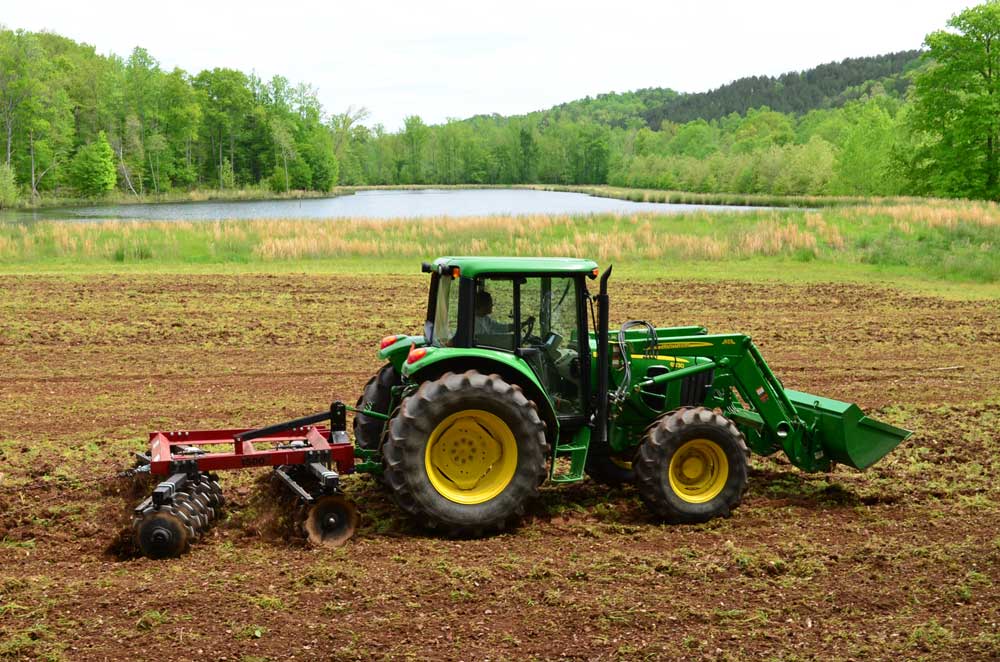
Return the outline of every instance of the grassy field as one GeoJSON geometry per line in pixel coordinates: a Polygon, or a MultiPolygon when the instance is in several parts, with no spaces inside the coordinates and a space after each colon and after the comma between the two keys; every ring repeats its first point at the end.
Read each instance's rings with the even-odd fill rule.
{"type": "Polygon", "coordinates": [[[332,223],[298,221],[168,224],[38,224],[0,227],[0,633],[0,659],[94,660],[183,659],[669,659],[718,660],[997,659],[1000,652],[1000,390],[990,358],[1000,350],[1000,295],[995,274],[997,213],[992,205],[901,204],[814,212],[761,212],[746,216],[548,218],[448,220],[332,223]],[[546,489],[518,529],[485,540],[459,541],[431,537],[403,518],[368,477],[350,477],[347,488],[365,517],[359,535],[340,551],[310,549],[285,533],[261,472],[223,476],[227,515],[186,557],[158,562],[132,557],[118,544],[135,491],[116,477],[149,430],[261,424],[322,409],[334,397],[352,402],[378,365],[375,350],[380,336],[420,328],[427,280],[416,272],[419,261],[447,252],[475,252],[486,252],[589,254],[617,264],[611,292],[613,320],[646,319],[658,325],[704,323],[713,331],[748,332],[787,386],[857,403],[880,418],[914,430],[915,435],[869,471],[806,475],[779,458],[753,458],[749,494],[731,519],[673,528],[651,519],[632,488],[609,491],[591,482],[546,489]],[[963,246],[967,264],[945,264],[963,246]]]}
{"type": "Polygon", "coordinates": [[[1000,207],[991,203],[961,203],[896,201],[891,204],[849,206],[819,211],[704,212],[679,215],[528,216],[405,220],[274,220],[197,222],[185,221],[137,222],[133,221],[0,223],[0,271],[89,270],[106,266],[140,265],[152,270],[200,265],[252,265],[256,268],[283,268],[334,271],[353,269],[358,263],[396,270],[439,254],[497,254],[584,256],[627,264],[634,275],[673,273],[700,276],[705,270],[755,272],[768,263],[800,272],[858,269],[867,278],[877,269],[887,269],[893,277],[987,283],[1000,282],[1000,207]]]}

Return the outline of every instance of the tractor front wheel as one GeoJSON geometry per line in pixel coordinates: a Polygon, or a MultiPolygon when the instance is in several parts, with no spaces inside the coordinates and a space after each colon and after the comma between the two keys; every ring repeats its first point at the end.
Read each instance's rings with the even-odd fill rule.
{"type": "Polygon", "coordinates": [[[424,382],[414,394],[404,400],[390,423],[389,433],[383,447],[384,480],[395,502],[408,514],[427,527],[455,536],[478,536],[501,529],[523,515],[526,502],[535,495],[546,474],[547,443],[544,424],[538,415],[537,406],[524,395],[520,387],[508,383],[498,376],[469,371],[462,374],[447,373],[438,379],[424,382]]]}
{"type": "Polygon", "coordinates": [[[721,415],[703,407],[680,409],[664,416],[648,428],[636,457],[635,467],[637,488],[648,507],[657,515],[672,523],[699,523],[718,517],[728,517],[733,509],[739,505],[747,483],[748,450],[743,436],[733,422],[721,415]]]}

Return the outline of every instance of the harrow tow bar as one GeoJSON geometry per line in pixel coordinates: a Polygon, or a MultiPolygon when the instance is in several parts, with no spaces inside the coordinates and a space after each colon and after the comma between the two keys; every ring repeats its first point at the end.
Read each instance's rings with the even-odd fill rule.
{"type": "Polygon", "coordinates": [[[268,426],[250,430],[234,435],[234,440],[238,442],[251,441],[272,435],[279,432],[297,428],[302,428],[322,422],[334,420],[346,410],[342,403],[336,402],[331,405],[330,410],[268,426]]]}

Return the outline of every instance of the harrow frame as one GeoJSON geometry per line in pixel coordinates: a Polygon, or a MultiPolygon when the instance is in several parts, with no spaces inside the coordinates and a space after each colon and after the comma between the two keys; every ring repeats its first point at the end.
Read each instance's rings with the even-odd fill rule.
{"type": "Polygon", "coordinates": [[[132,527],[137,545],[143,553],[154,558],[178,555],[186,550],[191,541],[197,540],[218,515],[225,500],[214,472],[273,466],[274,475],[305,508],[303,527],[310,540],[317,543],[339,543],[349,538],[358,522],[356,508],[342,496],[339,476],[355,472],[355,450],[346,433],[346,405],[335,401],[328,411],[260,428],[159,431],[149,433],[149,454],[137,454],[141,467],[134,471],[167,477],[134,510],[132,527]],[[213,451],[213,447],[227,447],[227,450],[213,451]],[[330,421],[329,427],[318,423],[330,421]]]}

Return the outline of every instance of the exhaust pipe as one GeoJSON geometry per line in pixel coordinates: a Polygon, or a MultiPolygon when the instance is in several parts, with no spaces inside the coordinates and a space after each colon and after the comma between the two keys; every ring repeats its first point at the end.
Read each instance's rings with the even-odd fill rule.
{"type": "Polygon", "coordinates": [[[603,273],[600,278],[599,294],[594,297],[597,303],[598,312],[597,319],[597,382],[595,424],[595,433],[592,439],[591,449],[597,449],[597,453],[608,453],[608,447],[609,375],[610,371],[609,328],[609,298],[607,292],[607,284],[614,266],[609,266],[603,273]]]}

